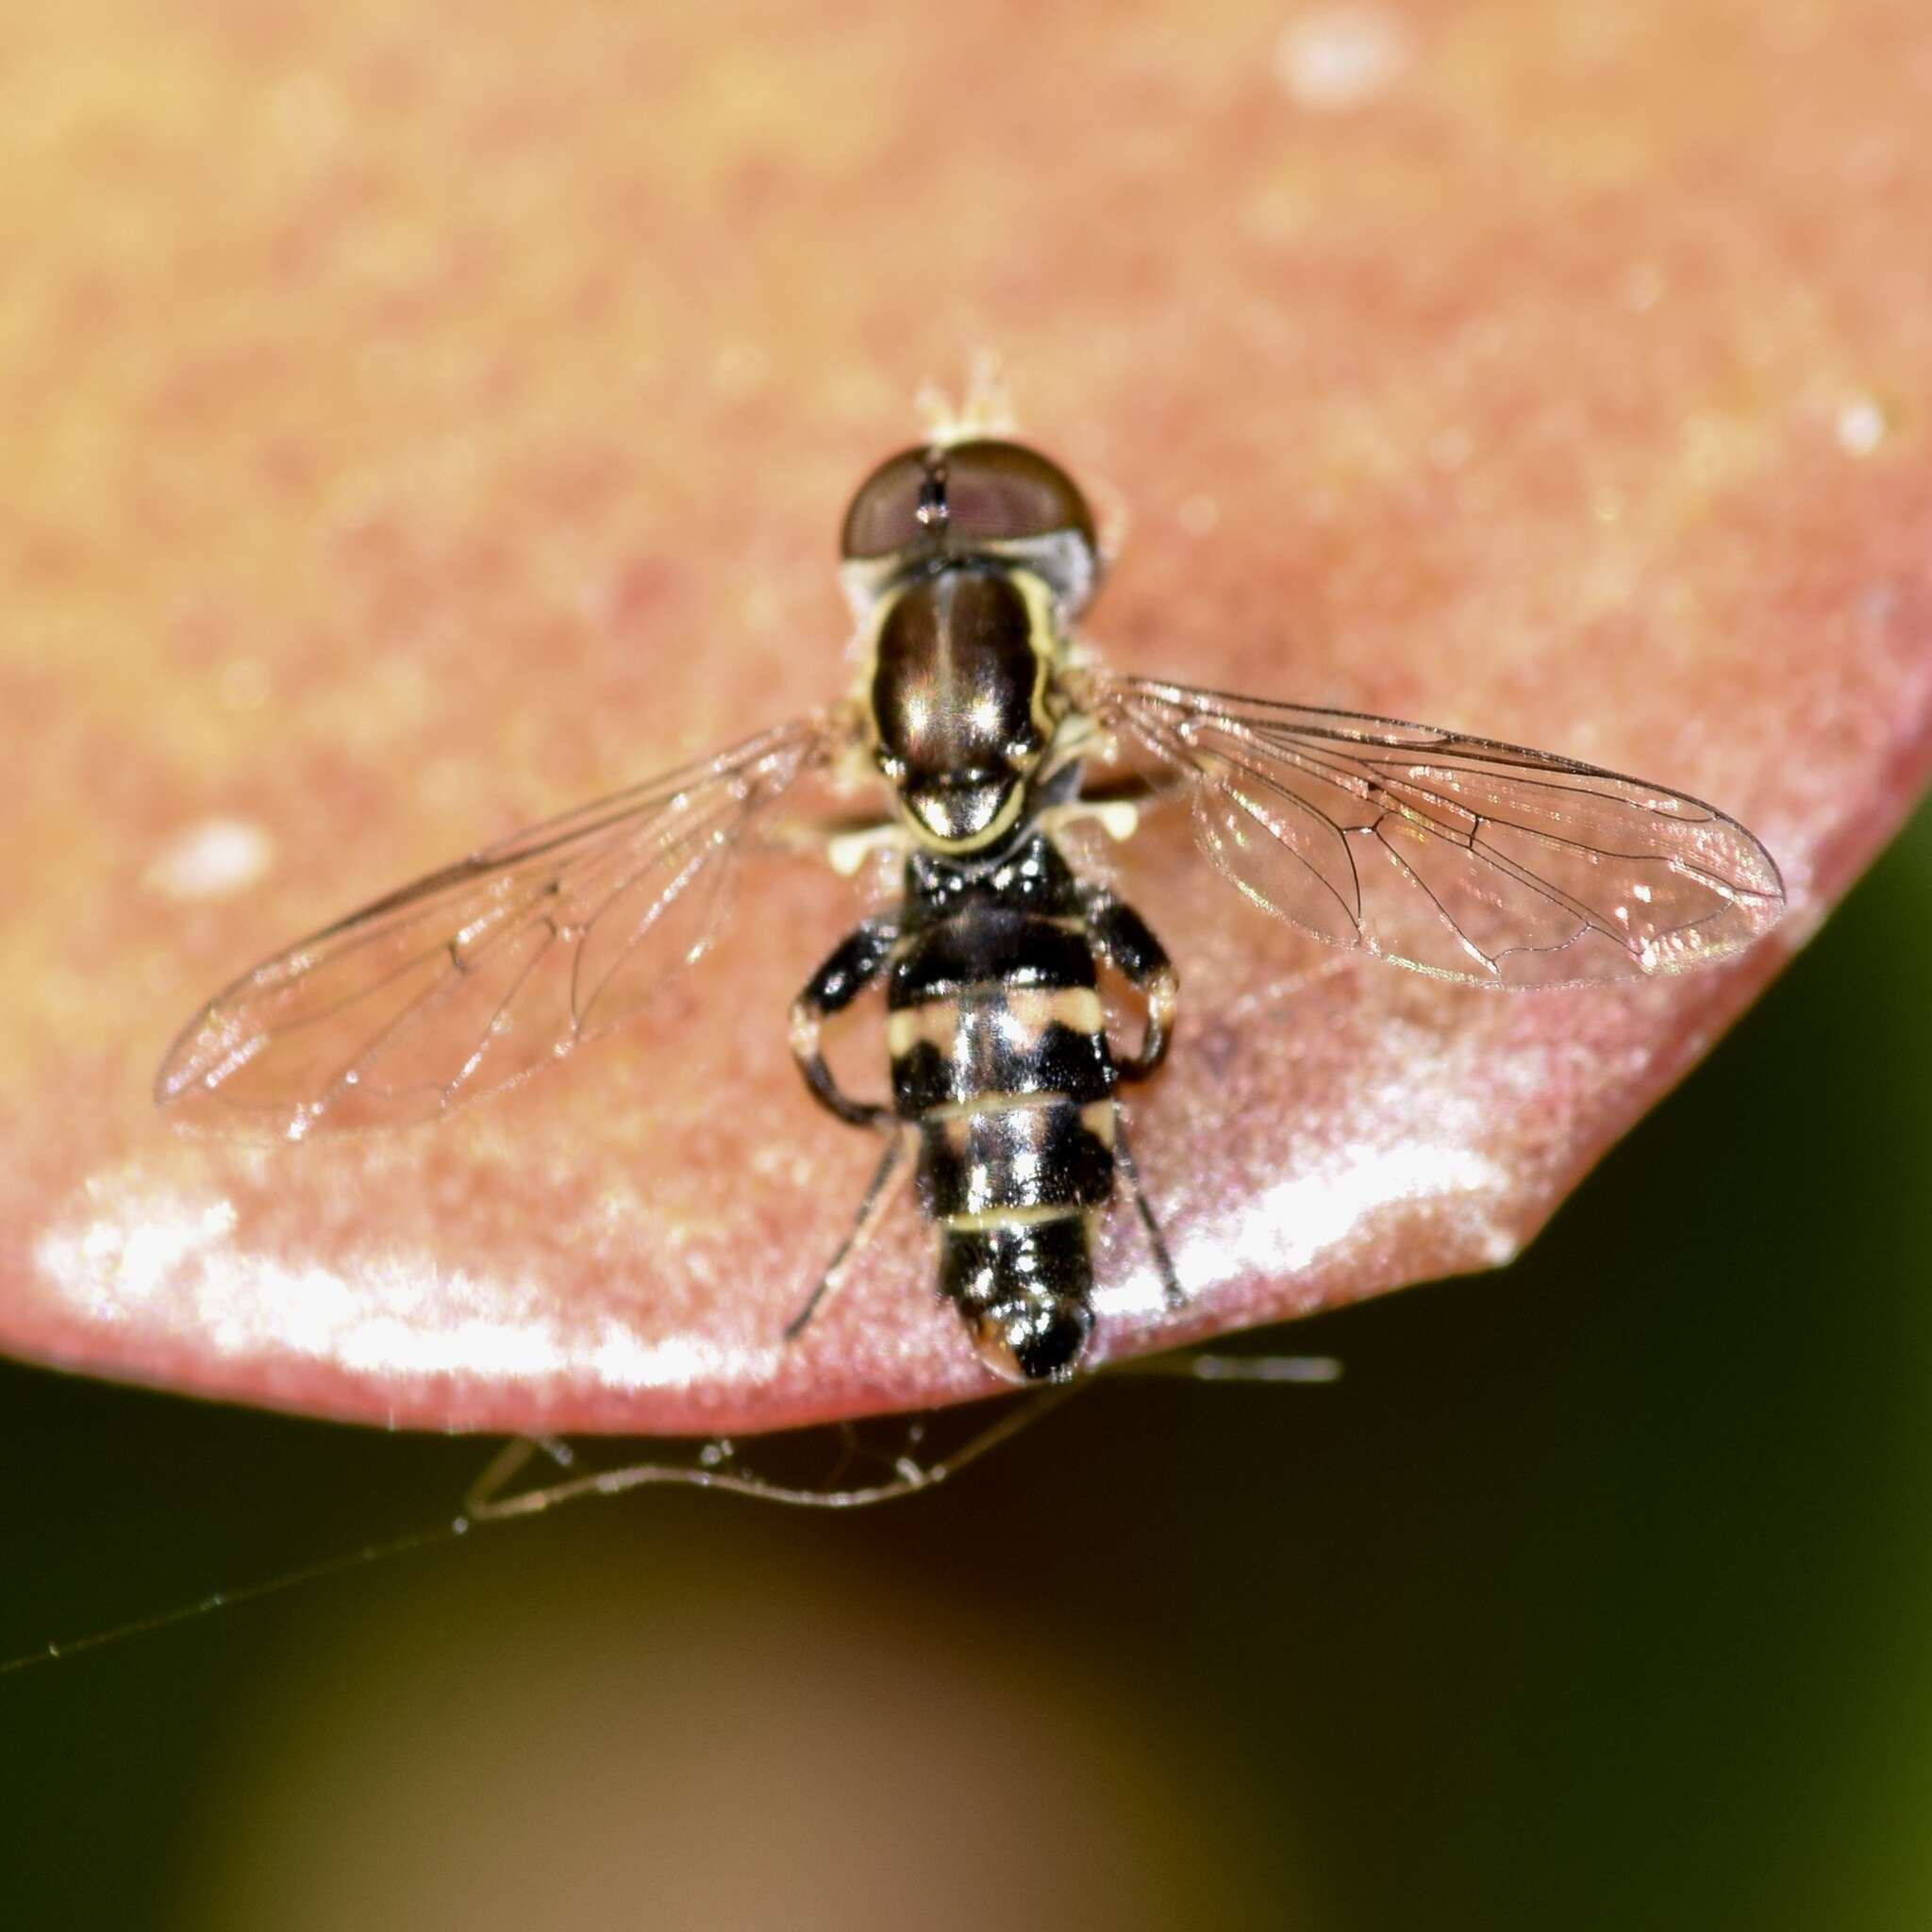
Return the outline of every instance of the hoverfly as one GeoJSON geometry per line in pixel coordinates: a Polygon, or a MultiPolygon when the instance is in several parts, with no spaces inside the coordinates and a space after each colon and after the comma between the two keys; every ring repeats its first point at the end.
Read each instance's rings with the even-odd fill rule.
{"type": "Polygon", "coordinates": [[[850,501],[841,548],[865,668],[849,701],[499,842],[388,895],[266,961],[214,998],[175,1041],[156,1082],[163,1108],[287,1134],[432,1118],[536,1069],[627,1015],[708,946],[736,851],[805,774],[855,768],[891,797],[882,837],[904,852],[898,900],[858,925],[813,974],[791,1009],[790,1043],[808,1087],[828,1112],[888,1141],[854,1230],[786,1333],[803,1328],[907,1156],[939,1243],[938,1283],[989,1370],[1016,1383],[1065,1381],[1083,1360],[1093,1328],[1091,1236],[1120,1180],[1132,1197],[1172,1301],[1183,1293],[1137,1174],[1115,1094],[1160,1066],[1174,1030],[1175,968],[1138,912],[1069,862],[1062,829],[1084,813],[1130,830],[1089,770],[1116,766],[1142,797],[1185,797],[1204,854],[1250,901],[1331,942],[1451,980],[1526,989],[1674,973],[1724,959],[1767,932],[1785,906],[1779,872],[1755,837],[1722,811],[1669,789],[1544,753],[1392,720],[1222,693],[1102,669],[1073,633],[1102,575],[1093,515],[1063,469],[1020,442],[981,435],[911,447],[879,464],[850,501]],[[876,985],[886,995],[891,1104],[858,1099],[839,1086],[820,1048],[822,1024],[876,985]],[[1098,991],[1102,965],[1134,989],[1145,1017],[1133,1044],[1110,1040],[1098,991]]]}

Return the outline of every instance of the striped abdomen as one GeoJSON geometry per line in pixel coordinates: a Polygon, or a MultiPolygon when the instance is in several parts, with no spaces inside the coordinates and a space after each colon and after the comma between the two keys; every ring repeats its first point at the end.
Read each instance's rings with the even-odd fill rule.
{"type": "Polygon", "coordinates": [[[1076,924],[981,903],[901,940],[891,967],[889,1035],[896,1111],[920,1126],[918,1187],[923,1207],[941,1228],[940,1288],[958,1307],[985,1360],[1008,1377],[1050,1379],[1071,1373],[1092,1329],[1090,1219],[1112,1195],[1115,1071],[1107,1041],[1091,949],[1076,924]]]}

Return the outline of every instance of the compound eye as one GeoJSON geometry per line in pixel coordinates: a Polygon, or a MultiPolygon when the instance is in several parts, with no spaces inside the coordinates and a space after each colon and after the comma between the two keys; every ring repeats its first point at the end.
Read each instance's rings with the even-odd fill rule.
{"type": "Polygon", "coordinates": [[[1022,541],[1067,533],[1079,534],[1091,550],[1096,541],[1092,514],[1077,486],[1058,465],[1029,447],[1004,441],[987,440],[958,443],[943,451],[948,536],[957,544],[1022,541]]]}
{"type": "Polygon", "coordinates": [[[938,533],[932,524],[932,452],[921,448],[904,451],[880,465],[860,487],[848,508],[841,537],[841,557],[848,562],[884,558],[930,540],[938,533]],[[928,512],[924,520],[920,516],[923,505],[928,512]]]}
{"type": "Polygon", "coordinates": [[[841,539],[844,561],[869,561],[920,549],[969,549],[976,544],[1024,541],[1065,534],[1076,535],[1090,555],[1096,541],[1092,513],[1078,488],[1059,467],[1029,447],[999,440],[980,440],[942,447],[908,449],[883,462],[858,489],[848,510],[841,539]]]}

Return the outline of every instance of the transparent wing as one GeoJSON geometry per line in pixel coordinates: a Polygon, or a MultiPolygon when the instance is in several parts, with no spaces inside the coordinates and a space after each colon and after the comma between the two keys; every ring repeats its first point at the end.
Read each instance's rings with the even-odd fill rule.
{"type": "Polygon", "coordinates": [[[1775,865],[1753,834],[1716,808],[1661,787],[1537,751],[1389,719],[1259,701],[1134,677],[1090,674],[1081,698],[1129,756],[1139,751],[1189,791],[1199,841],[1208,857],[1252,901],[1328,941],[1434,974],[1484,985],[1528,988],[1674,973],[1727,958],[1767,932],[1782,915],[1785,892],[1775,865]]]}
{"type": "Polygon", "coordinates": [[[297,1138],[310,1131],[424,1121],[519,1078],[630,1015],[709,944],[728,891],[735,845],[747,825],[806,770],[825,760],[838,738],[824,719],[780,725],[722,754],[525,831],[395,891],[263,962],[217,996],[177,1038],[156,1078],[157,1102],[182,1120],[297,1138]]]}

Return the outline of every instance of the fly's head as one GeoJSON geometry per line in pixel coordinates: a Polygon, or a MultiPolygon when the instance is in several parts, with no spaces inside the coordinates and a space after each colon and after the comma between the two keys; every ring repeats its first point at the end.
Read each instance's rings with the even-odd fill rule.
{"type": "Polygon", "coordinates": [[[983,441],[905,451],[880,466],[855,495],[841,542],[848,584],[873,627],[867,702],[876,767],[895,791],[907,825],[922,847],[952,856],[993,851],[1022,824],[1027,783],[1044,756],[1058,720],[1051,673],[1065,655],[1065,623],[1091,595],[1098,569],[1091,514],[1078,490],[1058,466],[1019,443],[983,441]]]}
{"type": "Polygon", "coordinates": [[[1002,440],[976,439],[907,449],[882,462],[861,484],[848,508],[841,535],[841,563],[848,593],[862,616],[890,587],[910,575],[942,566],[948,560],[974,558],[1027,571],[1046,585],[1064,621],[1072,621],[1091,603],[1101,571],[1094,518],[1083,492],[1060,466],[1025,445],[1002,440]]]}

